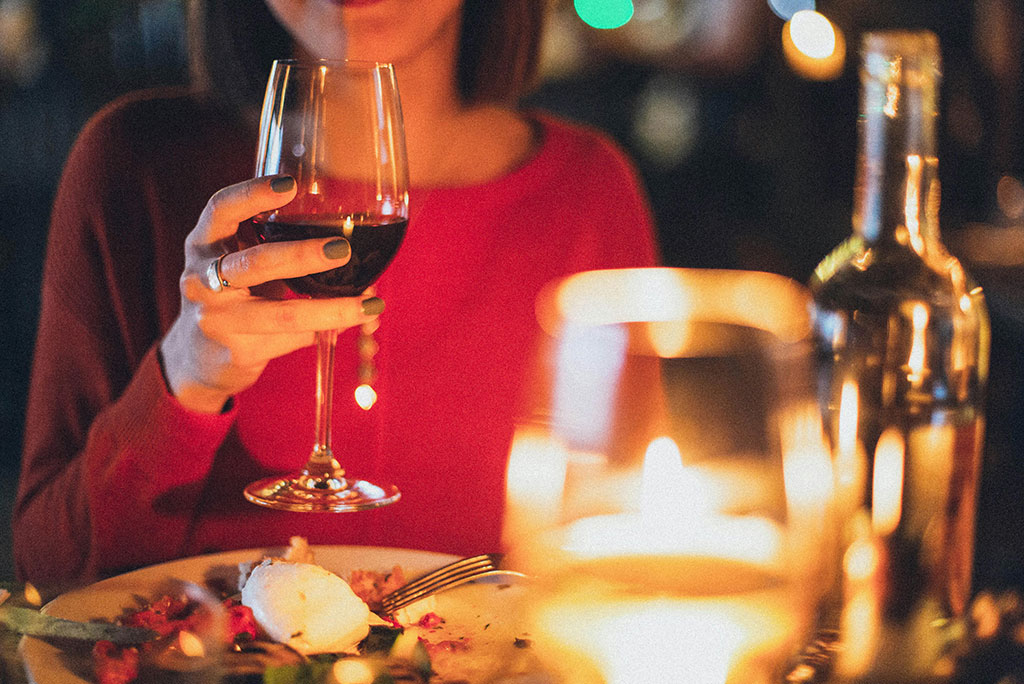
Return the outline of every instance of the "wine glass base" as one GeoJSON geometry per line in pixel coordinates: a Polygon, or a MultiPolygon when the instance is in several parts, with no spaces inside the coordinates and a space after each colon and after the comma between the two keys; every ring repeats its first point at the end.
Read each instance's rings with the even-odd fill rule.
{"type": "Polygon", "coordinates": [[[363,480],[341,479],[342,486],[311,487],[303,483],[301,476],[271,477],[252,483],[244,489],[245,497],[252,503],[273,509],[300,512],[350,512],[376,508],[396,502],[401,496],[397,488],[392,485],[381,487],[363,480]]]}

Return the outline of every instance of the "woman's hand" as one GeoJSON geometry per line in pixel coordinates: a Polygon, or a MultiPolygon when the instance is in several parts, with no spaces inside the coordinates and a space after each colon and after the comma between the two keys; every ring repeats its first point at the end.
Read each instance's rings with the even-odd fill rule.
{"type": "Polygon", "coordinates": [[[206,206],[198,222],[185,241],[185,268],[180,280],[181,310],[160,345],[164,371],[170,390],[185,407],[200,412],[220,412],[230,397],[252,385],[270,360],[314,343],[316,330],[345,329],[373,320],[381,309],[380,299],[361,297],[326,299],[269,299],[250,294],[250,288],[267,282],[321,272],[347,263],[351,249],[343,237],[261,244],[225,254],[220,263],[220,276],[227,285],[218,287],[213,263],[234,244],[238,224],[259,213],[282,206],[294,198],[295,184],[289,176],[259,178],[229,186],[215,193],[206,206]]]}

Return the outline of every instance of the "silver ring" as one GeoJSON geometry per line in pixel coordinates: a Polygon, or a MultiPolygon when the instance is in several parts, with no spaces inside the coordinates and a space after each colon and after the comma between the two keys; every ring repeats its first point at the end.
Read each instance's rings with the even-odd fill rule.
{"type": "Polygon", "coordinates": [[[221,265],[222,261],[227,254],[222,254],[214,260],[210,262],[206,272],[207,284],[211,291],[218,292],[226,288],[232,287],[228,280],[223,277],[221,269],[221,265]]]}

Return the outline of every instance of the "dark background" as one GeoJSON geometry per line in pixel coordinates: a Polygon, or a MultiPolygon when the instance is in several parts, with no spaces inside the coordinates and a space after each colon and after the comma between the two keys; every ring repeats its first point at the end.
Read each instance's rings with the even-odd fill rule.
{"type": "MultiPolygon", "coordinates": [[[[773,271],[805,282],[819,259],[849,233],[856,137],[857,45],[864,29],[888,27],[928,27],[940,35],[944,64],[940,145],[943,236],[986,288],[993,321],[993,357],[988,410],[989,424],[979,514],[976,586],[1024,586],[1024,498],[1018,494],[1024,481],[1022,369],[1018,351],[1024,332],[1023,248],[1017,240],[1024,208],[1021,67],[1024,11],[1019,0],[833,0],[816,6],[843,30],[849,52],[839,76],[826,82],[802,79],[786,63],[779,43],[783,22],[763,0],[637,0],[637,21],[658,5],[669,13],[649,27],[687,26],[664,50],[648,50],[652,41],[586,29],[567,3],[559,3],[550,37],[544,80],[526,102],[605,129],[632,153],[646,183],[656,215],[664,261],[671,266],[744,268],[773,271]]],[[[0,0],[0,282],[4,289],[0,309],[0,580],[11,577],[8,515],[16,483],[27,382],[37,315],[39,281],[50,205],[64,159],[78,129],[101,105],[129,89],[187,82],[182,0],[0,0]]]]}

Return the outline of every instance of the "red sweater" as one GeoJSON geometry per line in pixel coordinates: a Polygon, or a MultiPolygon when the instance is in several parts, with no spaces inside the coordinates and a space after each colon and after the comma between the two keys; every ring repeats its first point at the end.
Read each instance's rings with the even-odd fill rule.
{"type": "Polygon", "coordinates": [[[377,289],[388,305],[376,334],[379,402],[369,413],[352,400],[357,361],[354,330],[340,335],[333,423],[335,456],[355,476],[398,485],[403,497],[391,507],[352,514],[282,513],[246,502],[241,489],[252,479],[302,467],[313,441],[314,348],[273,360],[255,385],[236,397],[230,412],[215,416],[189,412],[167,392],[155,349],[179,310],[178,278],[183,268],[183,242],[211,193],[251,176],[256,139],[224,113],[181,93],[163,92],[132,96],[109,106],[88,124],[71,152],[56,199],[45,266],[41,314],[29,401],[20,487],[14,514],[15,559],[20,576],[38,583],[88,579],[141,565],[214,550],[285,544],[291,535],[304,535],[313,543],[398,546],[467,554],[499,548],[507,451],[535,338],[534,298],[543,283],[582,269],[652,265],[656,258],[651,217],[633,168],[608,139],[593,131],[539,114],[544,142],[531,160],[502,178],[472,187],[412,189],[409,234],[377,289]]]}

